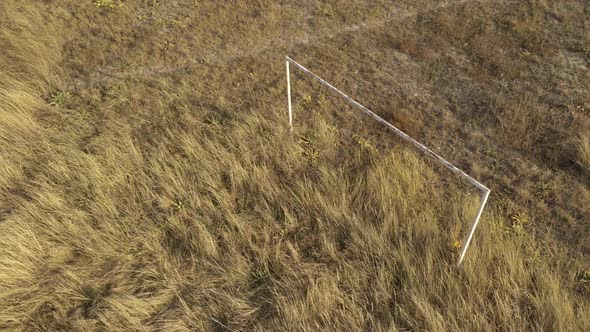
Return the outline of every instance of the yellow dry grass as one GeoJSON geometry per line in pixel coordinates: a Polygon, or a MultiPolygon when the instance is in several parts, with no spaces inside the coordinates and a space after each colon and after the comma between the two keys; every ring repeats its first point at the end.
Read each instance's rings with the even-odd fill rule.
{"type": "MultiPolygon", "coordinates": [[[[0,273],[0,329],[11,331],[432,331],[569,331],[590,329],[590,304],[585,253],[563,246],[545,227],[553,215],[527,206],[498,182],[464,266],[456,269],[457,241],[463,240],[479,199],[456,179],[380,129],[345,111],[348,106],[307,81],[296,79],[296,128],[292,134],[285,127],[284,66],[276,57],[284,46],[269,46],[269,55],[235,57],[222,43],[195,68],[181,62],[209,40],[256,44],[279,33],[263,25],[280,28],[281,9],[296,16],[299,8],[261,2],[232,6],[190,1],[166,4],[139,1],[62,2],[0,1],[0,273]],[[119,78],[95,73],[103,67],[127,70],[119,78]],[[172,43],[166,33],[180,38],[172,43]]],[[[522,149],[536,148],[545,129],[531,112],[530,99],[519,102],[492,100],[504,122],[495,134],[521,138],[522,149]]],[[[343,7],[339,1],[314,2],[310,16],[319,32],[339,20],[349,23],[357,13],[362,21],[379,12],[356,0],[343,7]]],[[[417,105],[403,105],[404,113],[390,116],[418,135],[434,128],[432,119],[407,120],[417,105]]],[[[341,66],[335,51],[318,40],[308,51],[336,67],[341,66]]],[[[576,162],[588,166],[588,136],[581,136],[576,162]]],[[[398,57],[399,61],[426,61],[434,72],[441,63],[432,56],[398,57]]],[[[418,53],[415,39],[402,34],[404,52],[418,53]]],[[[452,35],[456,18],[446,14],[437,20],[452,35]]],[[[590,199],[587,188],[581,180],[578,200],[590,199]]],[[[557,211],[586,216],[584,208],[557,211]]],[[[388,81],[368,65],[364,70],[381,80],[388,81]]],[[[583,178],[577,168],[564,181],[583,178]]],[[[468,40],[467,34],[449,38],[449,43],[468,40]]],[[[537,32],[519,25],[519,33],[537,32]]],[[[389,8],[389,2],[379,1],[376,7],[389,8]]],[[[485,168],[477,171],[496,181],[485,168]]],[[[527,173],[514,168],[517,177],[527,173]]]]}

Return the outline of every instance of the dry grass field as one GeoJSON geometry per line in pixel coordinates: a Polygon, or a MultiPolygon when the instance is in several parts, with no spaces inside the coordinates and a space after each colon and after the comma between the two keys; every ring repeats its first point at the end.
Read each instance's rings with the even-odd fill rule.
{"type": "Polygon", "coordinates": [[[0,331],[590,331],[590,6],[586,0],[459,1],[415,0],[195,1],[189,0],[1,0],[0,11],[0,331]],[[305,76],[293,72],[295,127],[291,133],[287,127],[285,64],[282,57],[288,54],[490,187],[493,192],[463,266],[456,268],[457,254],[477,208],[478,192],[305,76]]]}

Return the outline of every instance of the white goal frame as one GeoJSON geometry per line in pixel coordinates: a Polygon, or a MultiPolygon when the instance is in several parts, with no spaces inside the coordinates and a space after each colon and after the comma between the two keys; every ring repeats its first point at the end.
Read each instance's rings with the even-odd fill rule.
{"type": "Polygon", "coordinates": [[[432,157],[452,172],[458,175],[481,191],[480,205],[467,238],[462,247],[459,260],[456,265],[461,266],[468,248],[471,242],[490,194],[491,190],[461,170],[421,143],[414,139],[361,104],[353,99],[294,60],[288,56],[285,57],[286,65],[288,105],[289,129],[291,130],[293,126],[293,116],[291,90],[291,86],[290,65],[292,65],[324,86],[338,94],[351,104],[362,111],[367,115],[371,117],[426,154],[432,157]]]}

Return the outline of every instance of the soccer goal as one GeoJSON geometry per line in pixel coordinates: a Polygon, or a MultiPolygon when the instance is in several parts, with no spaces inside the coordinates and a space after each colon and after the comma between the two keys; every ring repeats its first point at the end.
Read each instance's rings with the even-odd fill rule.
{"type": "Polygon", "coordinates": [[[343,98],[353,106],[383,125],[406,141],[413,145],[421,151],[435,159],[445,167],[465,180],[481,191],[480,205],[468,235],[461,249],[460,256],[457,265],[461,265],[479,222],[491,190],[463,171],[455,166],[421,143],[411,137],[367,108],[320,77],[286,55],[285,59],[286,63],[287,84],[288,106],[288,114],[289,128],[292,129],[293,123],[293,116],[291,92],[291,79],[290,70],[292,65],[306,75],[317,81],[343,98]]]}

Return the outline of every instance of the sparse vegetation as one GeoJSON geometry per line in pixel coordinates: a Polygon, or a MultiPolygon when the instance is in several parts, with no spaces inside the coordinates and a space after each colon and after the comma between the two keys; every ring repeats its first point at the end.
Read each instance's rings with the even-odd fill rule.
{"type": "Polygon", "coordinates": [[[15,331],[506,331],[590,331],[590,262],[587,223],[590,219],[590,141],[588,55],[583,46],[589,8],[581,1],[470,2],[337,0],[296,2],[144,1],[51,1],[9,0],[0,5],[0,141],[0,330],[15,331]],[[378,126],[351,111],[351,107],[311,81],[294,73],[295,128],[287,130],[283,56],[286,52],[491,187],[492,196],[463,267],[455,265],[479,197],[469,187],[378,126]]]}

